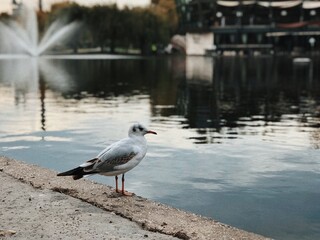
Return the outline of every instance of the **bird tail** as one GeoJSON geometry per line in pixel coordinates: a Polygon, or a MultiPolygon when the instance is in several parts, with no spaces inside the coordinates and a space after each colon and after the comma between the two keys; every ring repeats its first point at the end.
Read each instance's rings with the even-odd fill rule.
{"type": "Polygon", "coordinates": [[[83,164],[82,164],[78,167],[65,172],[63,172],[56,175],[59,176],[73,176],[73,179],[76,180],[80,179],[84,176],[98,173],[99,172],[95,171],[92,169],[96,162],[100,160],[98,158],[94,158],[90,160],[89,160],[83,164]]]}
{"type": "Polygon", "coordinates": [[[81,179],[84,175],[88,175],[88,172],[84,172],[84,168],[82,167],[78,167],[73,169],[72,169],[68,171],[57,174],[57,176],[73,176],[73,179],[76,180],[81,179]]]}

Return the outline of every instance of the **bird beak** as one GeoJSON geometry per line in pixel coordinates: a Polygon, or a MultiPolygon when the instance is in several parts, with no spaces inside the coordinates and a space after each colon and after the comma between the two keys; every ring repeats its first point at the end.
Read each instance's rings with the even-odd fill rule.
{"type": "Polygon", "coordinates": [[[147,134],[150,133],[148,134],[153,134],[157,135],[157,133],[153,131],[149,130],[145,133],[147,134]]]}

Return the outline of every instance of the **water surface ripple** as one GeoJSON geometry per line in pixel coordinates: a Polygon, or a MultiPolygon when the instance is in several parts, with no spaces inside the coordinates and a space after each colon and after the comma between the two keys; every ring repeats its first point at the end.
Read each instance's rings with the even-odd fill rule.
{"type": "MultiPolygon", "coordinates": [[[[278,239],[320,239],[320,160],[319,156],[320,140],[320,99],[319,58],[313,58],[310,64],[295,64],[290,57],[235,57],[213,58],[191,57],[138,58],[108,57],[96,59],[67,58],[32,58],[0,59],[0,106],[2,114],[0,120],[0,152],[4,155],[60,171],[73,167],[94,156],[107,145],[125,136],[129,125],[138,120],[158,132],[158,136],[148,136],[149,148],[147,156],[138,167],[127,174],[127,189],[138,194],[180,208],[210,217],[231,225],[278,239]]],[[[113,178],[95,176],[94,180],[113,185],[113,178]]]]}

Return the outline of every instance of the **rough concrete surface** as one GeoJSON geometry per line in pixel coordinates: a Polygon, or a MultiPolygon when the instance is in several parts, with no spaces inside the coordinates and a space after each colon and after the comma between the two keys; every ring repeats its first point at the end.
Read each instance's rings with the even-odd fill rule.
{"type": "Polygon", "coordinates": [[[143,239],[160,239],[167,240],[176,238],[163,234],[150,232],[142,229],[138,224],[116,215],[111,212],[107,212],[90,204],[64,194],[59,193],[48,189],[36,189],[9,176],[4,173],[0,173],[1,190],[0,205],[1,213],[0,222],[0,227],[3,233],[15,239],[112,239],[134,239],[138,240],[143,239]]]}
{"type": "Polygon", "coordinates": [[[1,188],[0,205],[0,236],[5,235],[11,239],[172,239],[176,238],[185,239],[220,239],[224,240],[233,239],[250,239],[255,240],[268,238],[232,227],[210,219],[176,209],[138,196],[124,197],[116,193],[111,187],[85,179],[75,181],[69,177],[57,177],[56,172],[36,166],[28,164],[4,157],[0,157],[0,184],[1,188]]]}

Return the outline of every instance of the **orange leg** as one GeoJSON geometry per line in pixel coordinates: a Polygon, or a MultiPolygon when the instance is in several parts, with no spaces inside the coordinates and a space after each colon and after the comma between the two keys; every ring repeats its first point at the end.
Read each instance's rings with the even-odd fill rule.
{"type": "Polygon", "coordinates": [[[122,176],[122,195],[127,196],[131,196],[134,194],[126,191],[125,190],[124,185],[125,181],[124,174],[122,176]]]}

